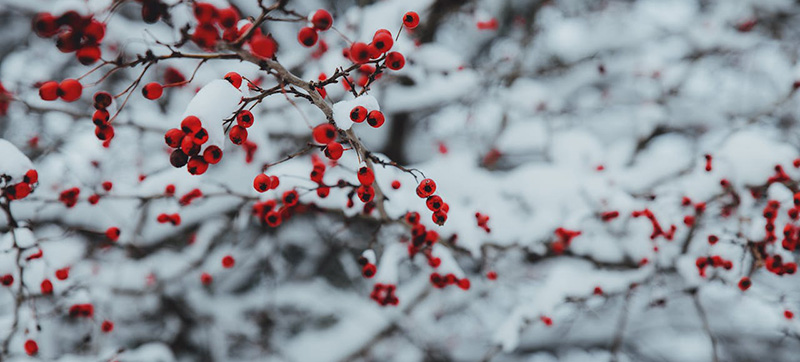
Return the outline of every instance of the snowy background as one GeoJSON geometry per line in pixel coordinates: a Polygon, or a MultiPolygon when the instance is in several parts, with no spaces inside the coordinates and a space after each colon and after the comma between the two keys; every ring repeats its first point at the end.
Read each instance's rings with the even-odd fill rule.
{"type": "MultiPolygon", "coordinates": [[[[4,186],[20,183],[31,164],[38,172],[38,184],[27,199],[0,202],[16,222],[0,216],[0,276],[12,275],[13,283],[0,287],[0,361],[710,361],[795,360],[800,346],[800,289],[793,269],[800,224],[792,219],[800,171],[799,155],[800,5],[790,0],[479,0],[289,1],[285,8],[303,16],[323,7],[333,14],[335,31],[319,32],[329,51],[300,46],[296,34],[305,22],[269,21],[261,28],[279,43],[276,60],[299,79],[312,80],[353,64],[341,54],[348,41],[370,41],[375,30],[386,28],[396,35],[406,11],[420,13],[420,27],[401,31],[392,49],[405,54],[405,68],[384,73],[359,102],[340,84],[327,84],[325,103],[367,104],[384,112],[387,122],[378,129],[356,123],[351,130],[377,158],[415,171],[375,164],[376,182],[385,195],[385,218],[376,209],[369,214],[348,188],[333,188],[325,199],[317,195],[311,155],[325,163],[325,184],[358,183],[359,156],[350,148],[333,164],[317,148],[265,170],[281,179],[277,190],[257,193],[252,180],[263,168],[307,147],[313,126],[326,122],[326,115],[307,99],[276,93],[252,109],[256,122],[249,130],[250,151],[229,142],[219,125],[210,137],[224,149],[223,160],[198,177],[171,166],[163,134],[189,114],[228,115],[238,109],[237,98],[256,95],[245,86],[192,97],[204,86],[217,87],[231,70],[268,88],[278,84],[276,76],[240,59],[169,59],[114,71],[111,64],[94,71],[57,49],[55,39],[36,37],[30,23],[37,12],[93,14],[107,25],[102,59],[131,61],[151,50],[157,57],[182,38],[181,29],[196,27],[191,1],[165,0],[171,19],[144,24],[139,1],[81,0],[2,0],[0,10],[0,138],[0,173],[11,177],[4,186]],[[114,122],[115,136],[106,149],[94,134],[92,96],[97,90],[120,94],[142,77],[114,122]],[[300,193],[300,206],[276,229],[253,215],[254,203],[277,199],[292,188],[300,193]],[[440,238],[430,251],[409,257],[411,230],[401,218],[413,210],[440,238]],[[75,102],[40,100],[38,84],[83,76],[83,96],[75,102]],[[440,228],[414,190],[425,173],[449,207],[447,222],[440,228]],[[144,99],[141,85],[163,81],[168,68],[175,68],[193,81],[182,87],[165,88],[160,100],[144,99]],[[369,298],[375,282],[397,284],[398,306],[381,306],[369,298]],[[431,273],[470,280],[470,289],[433,287],[431,273]],[[358,260],[365,252],[378,268],[375,278],[364,278],[358,260]],[[58,200],[63,190],[80,189],[74,208],[58,200]],[[70,316],[71,306],[91,303],[92,317],[70,316]],[[180,214],[180,225],[157,222],[158,214],[180,214]],[[23,346],[28,339],[38,342],[38,354],[28,357],[23,346]],[[196,188],[203,194],[184,206],[179,200],[196,188]],[[773,222],[763,215],[770,200],[777,205],[773,222]],[[111,226],[121,230],[117,242],[104,235],[111,226]],[[220,260],[229,255],[236,259],[233,268],[224,268],[220,260]],[[52,281],[53,294],[41,293],[44,279],[52,281]],[[489,216],[486,229],[477,223],[477,212],[489,216]],[[105,320],[115,323],[111,333],[100,330],[105,320]],[[739,287],[743,276],[753,280],[750,289],[739,287]],[[696,266],[716,257],[720,265],[696,266]],[[165,195],[167,185],[175,185],[175,196],[165,195]],[[775,241],[767,238],[769,225],[774,225],[775,241]],[[68,279],[55,275],[69,267],[68,279]],[[581,233],[566,239],[563,230],[581,233]],[[214,279],[204,286],[203,272],[214,279]]],[[[231,0],[243,17],[261,14],[257,0],[231,0]]],[[[191,54],[217,53],[187,42],[176,49],[191,54]]],[[[275,18],[293,18],[292,13],[275,12],[275,18]]],[[[210,1],[222,9],[227,1],[210,1]]]]}

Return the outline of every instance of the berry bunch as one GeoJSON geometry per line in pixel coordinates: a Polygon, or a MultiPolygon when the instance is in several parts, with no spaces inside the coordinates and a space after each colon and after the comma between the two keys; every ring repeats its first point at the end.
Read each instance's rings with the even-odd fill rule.
{"type": "Polygon", "coordinates": [[[114,104],[114,98],[109,92],[101,91],[94,94],[93,98],[95,111],[92,117],[92,121],[95,126],[95,134],[97,138],[103,142],[104,147],[108,147],[115,134],[113,126],[111,124],[111,115],[109,109],[114,104]]]}
{"type": "Polygon", "coordinates": [[[311,47],[315,45],[319,37],[318,35],[318,31],[325,31],[331,28],[333,23],[333,19],[330,13],[322,8],[312,13],[308,18],[311,26],[307,26],[300,29],[297,37],[299,43],[306,47],[311,47]]]}
{"type": "Polygon", "coordinates": [[[581,235],[581,231],[571,230],[560,227],[554,231],[557,238],[551,245],[551,248],[555,254],[562,254],[570,245],[573,239],[578,236],[581,235]]]}
{"type": "Polygon", "coordinates": [[[199,175],[206,172],[210,164],[216,164],[221,160],[223,153],[221,149],[215,145],[207,145],[203,150],[203,145],[208,141],[209,137],[208,131],[203,127],[199,118],[191,115],[185,118],[181,123],[180,128],[174,128],[167,131],[165,135],[165,141],[168,146],[174,149],[170,156],[170,162],[173,167],[179,168],[186,166],[189,173],[195,175],[199,175]]]}
{"type": "Polygon", "coordinates": [[[416,189],[417,196],[426,199],[426,207],[433,212],[432,217],[433,222],[441,226],[447,221],[447,213],[449,210],[449,205],[443,201],[443,199],[439,196],[434,194],[436,190],[436,184],[432,179],[426,178],[420,182],[416,189]]]}
{"type": "Polygon", "coordinates": [[[468,290],[471,284],[469,278],[464,278],[458,279],[454,274],[450,273],[443,275],[434,272],[430,276],[430,281],[433,286],[440,289],[444,288],[449,285],[456,285],[460,288],[464,290],[468,290]]]}
{"type": "Polygon", "coordinates": [[[714,255],[706,257],[698,257],[696,260],[696,265],[698,269],[700,277],[706,277],[706,267],[718,268],[721,267],[727,270],[731,270],[733,266],[732,261],[724,259],[718,255],[714,255]]]}
{"type": "Polygon", "coordinates": [[[45,38],[56,36],[56,45],[59,50],[65,53],[75,52],[76,57],[81,64],[88,65],[95,63],[102,55],[100,44],[105,35],[105,24],[95,19],[93,15],[83,16],[74,11],[68,11],[57,17],[49,13],[44,12],[36,15],[33,21],[33,29],[38,36],[45,38]]]}
{"type": "Polygon", "coordinates": [[[312,131],[312,136],[315,142],[325,145],[323,151],[326,157],[332,160],[338,160],[342,156],[344,149],[340,142],[336,142],[337,134],[336,127],[328,123],[324,123],[315,127],[312,131]]]}
{"type": "Polygon", "coordinates": [[[492,232],[488,225],[489,217],[488,215],[483,214],[479,212],[476,212],[475,215],[478,227],[479,227],[483,229],[488,233],[492,232]]]}
{"type": "MultiPolygon", "coordinates": [[[[38,183],[38,172],[34,169],[30,169],[24,174],[22,181],[14,184],[7,184],[4,188],[0,189],[0,196],[4,196],[7,200],[17,200],[25,198],[31,193],[38,183]]],[[[5,178],[0,178],[0,185],[7,182],[5,178]]]]}
{"type": "Polygon", "coordinates": [[[71,102],[75,101],[81,97],[83,89],[82,83],[74,79],[66,79],[61,82],[49,81],[42,83],[39,87],[39,94],[41,99],[47,101],[53,101],[59,98],[67,102],[71,102]]]}
{"type": "Polygon", "coordinates": [[[395,306],[399,304],[399,299],[395,296],[396,286],[397,285],[391,284],[376,283],[373,288],[373,290],[370,294],[370,298],[375,301],[382,306],[390,305],[395,306]]]}

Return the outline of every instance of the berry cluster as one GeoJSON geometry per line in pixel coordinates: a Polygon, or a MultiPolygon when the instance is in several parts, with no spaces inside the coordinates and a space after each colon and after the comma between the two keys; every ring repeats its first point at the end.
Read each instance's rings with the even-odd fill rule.
{"type": "Polygon", "coordinates": [[[432,249],[434,244],[439,241],[440,236],[435,230],[427,230],[425,226],[420,223],[420,215],[416,212],[408,212],[404,218],[407,223],[412,226],[411,231],[411,242],[408,247],[409,257],[413,258],[416,254],[421,252],[426,258],[430,267],[437,268],[441,263],[441,259],[432,255],[432,249]]]}
{"type": "Polygon", "coordinates": [[[67,102],[71,102],[75,101],[81,97],[83,89],[82,83],[74,79],[66,79],[59,83],[54,81],[49,81],[42,83],[39,87],[39,94],[41,99],[47,101],[53,101],[59,98],[67,102]]]}
{"type": "Polygon", "coordinates": [[[179,168],[186,166],[189,173],[193,175],[199,175],[206,172],[210,164],[217,164],[221,159],[223,154],[221,149],[215,145],[207,145],[201,156],[200,152],[203,145],[208,141],[209,135],[207,130],[203,127],[199,118],[189,115],[181,122],[180,129],[174,128],[167,131],[165,135],[165,141],[168,146],[174,149],[170,156],[170,162],[174,167],[179,168]]]}
{"type": "Polygon", "coordinates": [[[319,37],[318,35],[318,31],[325,31],[331,28],[333,23],[333,19],[330,13],[322,8],[312,13],[308,18],[311,26],[304,27],[299,30],[297,38],[299,43],[306,47],[311,47],[315,45],[319,37]]]}
{"type": "Polygon", "coordinates": [[[175,226],[176,226],[180,225],[181,221],[181,216],[177,213],[170,214],[162,213],[157,216],[157,222],[160,223],[170,223],[175,226]]]}
{"type": "Polygon", "coordinates": [[[416,194],[421,198],[426,198],[426,207],[433,212],[432,217],[433,222],[441,226],[447,221],[447,213],[449,210],[449,205],[443,201],[441,197],[434,194],[436,190],[436,183],[431,179],[423,179],[416,189],[416,194]]]}
{"type": "Polygon", "coordinates": [[[581,235],[581,231],[570,230],[560,227],[554,231],[557,238],[551,245],[551,248],[555,254],[562,254],[570,245],[573,239],[578,236],[581,235]]]}
{"type": "Polygon", "coordinates": [[[366,120],[368,124],[374,128],[378,128],[382,126],[385,122],[385,118],[382,112],[375,110],[368,111],[365,107],[361,106],[355,106],[350,112],[349,116],[352,121],[356,123],[361,123],[366,120]]]}
{"type": "Polygon", "coordinates": [[[283,205],[276,210],[278,203],[276,200],[268,200],[255,203],[252,208],[252,212],[257,218],[268,226],[274,228],[279,226],[282,222],[287,220],[292,216],[293,212],[297,212],[304,211],[305,208],[299,203],[299,194],[294,190],[287,190],[282,195],[280,201],[283,205]]]}
{"type": "MultiPolygon", "coordinates": [[[[643,216],[649,219],[653,227],[653,231],[650,236],[650,239],[653,240],[659,236],[663,236],[667,240],[672,240],[674,236],[676,229],[676,225],[671,225],[669,231],[665,232],[662,228],[660,224],[655,216],[652,211],[648,209],[638,210],[632,212],[632,217],[637,218],[643,216]]],[[[685,201],[689,198],[684,198],[685,201]]]]}
{"type": "Polygon", "coordinates": [[[724,259],[718,255],[714,255],[706,257],[698,257],[696,260],[696,265],[698,269],[699,273],[701,277],[706,277],[706,267],[718,268],[721,267],[727,270],[731,270],[733,266],[732,261],[724,259]]]}
{"type": "Polygon", "coordinates": [[[480,213],[481,212],[476,212],[475,215],[478,227],[479,227],[483,229],[488,233],[492,232],[488,225],[488,222],[490,218],[488,215],[480,213]]]}
{"type": "Polygon", "coordinates": [[[781,255],[771,255],[766,258],[765,262],[765,266],[767,270],[777,275],[782,275],[786,274],[790,275],[794,274],[797,270],[797,264],[793,262],[784,263],[781,255]]]}
{"type": "Polygon", "coordinates": [[[254,186],[255,190],[261,193],[265,192],[272,189],[276,189],[279,186],[280,182],[279,178],[276,176],[269,176],[263,173],[258,175],[254,179],[254,186]]]}
{"type": "Polygon", "coordinates": [[[75,52],[78,60],[81,64],[88,65],[95,63],[101,56],[100,44],[105,34],[105,24],[95,19],[93,15],[83,16],[74,11],[68,11],[57,17],[47,12],[37,14],[33,21],[33,29],[38,36],[45,38],[57,36],[56,45],[59,50],[65,53],[75,52]]]}
{"type": "Polygon", "coordinates": [[[114,99],[110,93],[101,90],[93,95],[95,112],[92,117],[92,121],[95,126],[95,134],[98,139],[102,141],[104,146],[108,147],[115,133],[110,119],[111,115],[109,109],[112,105],[114,99]]]}
{"type": "Polygon", "coordinates": [[[471,284],[469,278],[464,278],[458,279],[454,274],[450,273],[443,275],[435,272],[430,275],[430,281],[433,286],[440,289],[444,288],[449,285],[456,285],[460,288],[464,290],[468,290],[471,284]]]}
{"type": "Polygon", "coordinates": [[[326,157],[332,160],[338,160],[342,156],[344,149],[340,142],[336,142],[337,132],[336,127],[328,123],[324,123],[316,126],[312,131],[312,136],[315,142],[324,145],[323,151],[326,157]]]}
{"type": "Polygon", "coordinates": [[[395,306],[399,304],[399,300],[395,294],[396,286],[393,284],[388,284],[376,283],[373,288],[373,290],[370,294],[370,298],[375,301],[382,306],[390,305],[395,306]]]}
{"type": "MultiPolygon", "coordinates": [[[[30,169],[25,174],[21,182],[14,184],[7,184],[4,188],[0,189],[0,196],[4,196],[8,200],[18,200],[27,197],[33,190],[38,183],[38,172],[34,169],[30,169]]],[[[10,178],[0,177],[0,185],[9,182],[10,178]]]]}
{"type": "Polygon", "coordinates": [[[191,40],[196,44],[202,48],[212,50],[220,39],[230,42],[236,41],[244,32],[239,30],[236,26],[240,18],[239,13],[233,7],[219,9],[209,3],[194,2],[193,13],[198,24],[191,36],[191,40]],[[222,37],[219,36],[222,31],[222,37]]]}
{"type": "Polygon", "coordinates": [[[59,201],[63,203],[67,208],[72,208],[77,204],[79,193],[80,195],[80,188],[75,187],[64,190],[60,193],[59,197],[59,201]]]}
{"type": "Polygon", "coordinates": [[[93,317],[94,313],[94,306],[91,304],[85,303],[83,304],[76,304],[72,305],[69,309],[69,316],[74,318],[79,317],[84,317],[89,318],[93,317]]]}

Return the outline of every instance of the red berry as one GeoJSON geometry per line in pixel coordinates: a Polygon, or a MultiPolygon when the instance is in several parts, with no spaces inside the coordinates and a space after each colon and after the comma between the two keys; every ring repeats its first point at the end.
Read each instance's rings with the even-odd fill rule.
{"type": "Polygon", "coordinates": [[[235,26],[239,19],[239,15],[235,8],[230,7],[223,9],[218,9],[217,13],[218,17],[218,22],[223,28],[230,29],[235,26]]]}
{"type": "Polygon", "coordinates": [[[59,26],[55,17],[49,13],[39,13],[34,17],[33,22],[33,30],[38,36],[46,38],[55,35],[59,30],[59,26]]]}
{"type": "Polygon", "coordinates": [[[51,281],[49,279],[45,279],[41,282],[40,287],[42,294],[49,295],[47,294],[52,294],[53,290],[53,286],[51,281]]]}
{"type": "Polygon", "coordinates": [[[338,160],[342,156],[343,152],[343,146],[339,143],[334,141],[329,143],[328,143],[324,151],[325,155],[330,159],[334,160],[338,160]]]}
{"type": "Polygon", "coordinates": [[[280,180],[278,177],[279,176],[274,176],[270,176],[270,188],[273,189],[277,189],[280,184],[280,180]]]}
{"type": "Polygon", "coordinates": [[[419,23],[419,16],[416,12],[410,11],[403,16],[403,25],[409,29],[413,29],[417,27],[419,23]]]}
{"type": "Polygon", "coordinates": [[[227,269],[233,267],[235,263],[235,259],[231,255],[227,255],[223,257],[222,262],[222,266],[227,269]]]}
{"type": "Polygon", "coordinates": [[[72,102],[80,98],[82,92],[83,86],[77,80],[71,79],[66,79],[61,82],[58,87],[59,91],[59,95],[64,101],[68,102],[72,102]]]}
{"type": "Polygon", "coordinates": [[[321,31],[325,31],[329,29],[332,25],[333,21],[331,14],[327,11],[323,9],[319,9],[311,16],[311,21],[314,27],[315,28],[321,31]]]}
{"type": "Polygon", "coordinates": [[[55,275],[58,280],[63,280],[61,281],[68,279],[69,275],[69,267],[67,267],[60,269],[56,270],[55,275]]]}
{"type": "Polygon", "coordinates": [[[101,56],[101,51],[99,47],[95,45],[86,45],[77,50],[76,57],[81,64],[86,65],[90,65],[96,62],[101,56]]]}
{"type": "Polygon", "coordinates": [[[312,131],[312,136],[314,140],[318,143],[323,144],[327,144],[335,140],[336,136],[336,128],[329,123],[324,123],[316,126],[312,131]]]}
{"type": "Polygon", "coordinates": [[[254,182],[254,186],[255,190],[262,193],[267,191],[270,189],[271,183],[270,177],[264,174],[260,174],[255,177],[254,182]]]}
{"type": "Polygon", "coordinates": [[[105,33],[105,24],[102,23],[96,20],[92,19],[90,23],[85,27],[83,31],[83,35],[90,44],[99,44],[104,37],[105,33]]]}
{"type": "Polygon", "coordinates": [[[403,68],[405,64],[404,56],[400,53],[395,51],[396,52],[389,52],[386,57],[385,63],[388,68],[394,70],[398,70],[403,68]]]}
{"type": "Polygon", "coordinates": [[[105,235],[107,238],[113,242],[115,242],[119,239],[120,233],[120,229],[116,227],[111,227],[106,230],[105,235]]]}
{"type": "Polygon", "coordinates": [[[113,330],[114,326],[113,322],[106,320],[104,320],[101,325],[101,328],[102,332],[106,333],[110,333],[113,330]]]}
{"type": "Polygon", "coordinates": [[[400,188],[401,186],[401,185],[400,181],[396,180],[393,180],[391,184],[391,187],[396,190],[400,188]]]}
{"type": "Polygon", "coordinates": [[[468,290],[470,288],[471,284],[469,279],[465,278],[458,280],[458,287],[464,290],[468,290]]]}
{"type": "Polygon", "coordinates": [[[208,163],[205,162],[203,158],[194,156],[189,159],[187,165],[187,169],[190,174],[195,175],[200,175],[206,172],[208,168],[208,163]]]}
{"type": "Polygon", "coordinates": [[[101,184],[101,185],[104,190],[108,192],[109,191],[112,189],[113,185],[113,183],[109,181],[106,181],[101,184]]]}
{"type": "Polygon", "coordinates": [[[209,137],[207,130],[205,128],[201,128],[200,130],[195,133],[192,137],[192,141],[194,144],[201,145],[207,142],[209,137]]]}
{"type": "Polygon", "coordinates": [[[238,125],[234,125],[230,130],[229,137],[232,143],[239,145],[243,144],[247,139],[248,133],[246,129],[238,125]]]}
{"type": "Polygon", "coordinates": [[[170,84],[179,83],[186,81],[185,76],[177,69],[173,67],[166,67],[164,75],[164,80],[166,84],[170,84]]]}
{"type": "Polygon", "coordinates": [[[309,27],[303,27],[298,33],[298,40],[303,46],[308,47],[315,45],[318,39],[318,35],[316,29],[309,27]]]}
{"type": "Polygon", "coordinates": [[[369,168],[365,166],[360,168],[359,169],[357,175],[359,182],[363,185],[372,185],[375,179],[374,172],[369,168]]]}
{"type": "Polygon", "coordinates": [[[330,187],[324,186],[319,186],[316,191],[318,196],[321,198],[325,198],[329,195],[330,191],[330,187]]]}
{"type": "Polygon", "coordinates": [[[375,128],[377,128],[383,125],[385,121],[385,119],[383,113],[379,111],[375,110],[374,110],[370,112],[369,113],[367,117],[367,123],[371,126],[375,128]]]}
{"type": "Polygon", "coordinates": [[[366,118],[368,112],[366,108],[362,106],[357,106],[352,109],[350,113],[350,120],[356,123],[360,123],[363,122],[366,118]]]}
{"type": "Polygon", "coordinates": [[[441,209],[443,205],[443,200],[438,195],[435,195],[428,197],[426,201],[426,206],[432,211],[437,211],[441,209]]]}
{"type": "Polygon", "coordinates": [[[163,86],[156,82],[152,82],[145,85],[142,89],[142,93],[144,97],[150,100],[154,100],[160,98],[163,93],[163,86]]]}
{"type": "Polygon", "coordinates": [[[375,275],[376,271],[376,268],[374,264],[370,263],[368,263],[362,267],[362,275],[366,278],[371,278],[375,275]]]}
{"type": "Polygon", "coordinates": [[[12,285],[14,281],[14,277],[10,274],[7,274],[0,277],[0,284],[7,287],[12,285]]]}
{"type": "Polygon", "coordinates": [[[374,197],[374,190],[372,186],[364,185],[362,185],[357,188],[357,194],[359,198],[362,202],[367,203],[371,201],[374,197]]]}
{"type": "Polygon", "coordinates": [[[738,284],[739,289],[743,291],[745,291],[751,287],[752,283],[750,279],[750,278],[746,276],[741,278],[738,284]]]}
{"type": "Polygon", "coordinates": [[[492,280],[496,280],[497,278],[497,273],[494,271],[488,271],[486,275],[487,279],[492,280]]]}
{"type": "Polygon", "coordinates": [[[423,179],[417,187],[416,191],[417,195],[421,198],[426,198],[432,195],[436,190],[436,186],[435,182],[431,179],[423,179]]]}
{"type": "Polygon", "coordinates": [[[202,127],[202,123],[198,117],[190,115],[183,119],[181,123],[181,130],[187,135],[193,135],[199,131],[202,127]]]}
{"type": "Polygon", "coordinates": [[[259,35],[254,34],[251,39],[250,44],[251,49],[253,54],[262,58],[272,58],[274,54],[277,49],[277,45],[275,41],[270,37],[259,35]]]}
{"type": "Polygon", "coordinates": [[[371,55],[370,48],[366,43],[360,42],[355,42],[350,48],[349,52],[350,58],[354,63],[365,63],[369,60],[371,55]]]}
{"type": "Polygon", "coordinates": [[[383,32],[379,31],[375,33],[373,38],[372,45],[374,48],[378,50],[381,54],[387,52],[393,45],[393,39],[391,35],[387,30],[383,32]]]}
{"type": "Polygon", "coordinates": [[[292,206],[296,205],[299,201],[299,196],[296,190],[290,190],[289,191],[285,191],[282,196],[282,202],[287,206],[292,206]]]}
{"type": "Polygon", "coordinates": [[[95,93],[93,97],[94,101],[94,107],[99,110],[104,110],[109,107],[113,99],[110,93],[104,91],[100,91],[95,93]]]}
{"type": "Polygon", "coordinates": [[[432,216],[432,221],[438,225],[442,225],[446,222],[447,218],[447,213],[442,210],[437,210],[439,211],[434,212],[432,216]]]}
{"type": "Polygon", "coordinates": [[[419,224],[420,220],[420,216],[419,213],[415,212],[408,212],[405,216],[405,220],[411,225],[415,225],[419,224]]]}
{"type": "Polygon", "coordinates": [[[207,286],[211,284],[213,280],[213,277],[209,274],[204,272],[204,273],[201,274],[201,282],[202,284],[207,286]]]}
{"type": "Polygon", "coordinates": [[[198,22],[203,23],[209,23],[213,21],[217,16],[217,9],[212,5],[208,3],[194,3],[194,15],[198,22]]]}
{"type": "Polygon", "coordinates": [[[187,135],[182,139],[180,148],[183,153],[189,156],[193,156],[198,153],[200,149],[200,145],[195,143],[193,135],[187,135]]]}
{"type": "Polygon", "coordinates": [[[275,211],[268,211],[265,216],[264,219],[268,226],[273,227],[273,228],[278,226],[281,224],[282,220],[281,214],[275,211]]]}
{"type": "Polygon", "coordinates": [[[30,356],[33,356],[37,354],[39,349],[37,344],[34,340],[28,339],[24,344],[24,348],[26,353],[30,356]]]}
{"type": "Polygon", "coordinates": [[[112,126],[106,125],[100,125],[102,126],[97,126],[95,129],[95,134],[98,139],[101,140],[105,141],[113,139],[115,132],[114,134],[114,129],[112,126]]]}
{"type": "Polygon", "coordinates": [[[228,72],[224,77],[224,79],[231,83],[236,89],[240,88],[242,82],[242,78],[241,75],[235,72],[228,72]]]}
{"type": "Polygon", "coordinates": [[[254,119],[253,115],[250,111],[246,110],[243,110],[237,114],[237,124],[242,127],[247,128],[251,127],[254,123],[254,119]]]}
{"type": "Polygon", "coordinates": [[[93,124],[94,124],[99,127],[102,126],[109,126],[108,122],[110,118],[110,114],[107,110],[103,109],[99,109],[94,112],[92,119],[93,124]]]}
{"type": "Polygon", "coordinates": [[[59,92],[59,86],[57,82],[53,81],[49,81],[42,84],[39,88],[39,94],[42,100],[48,101],[52,101],[58,98],[59,92]]]}
{"type": "Polygon", "coordinates": [[[221,159],[223,155],[223,152],[218,146],[212,145],[207,147],[203,153],[203,159],[206,163],[211,164],[217,164],[221,159]]]}

